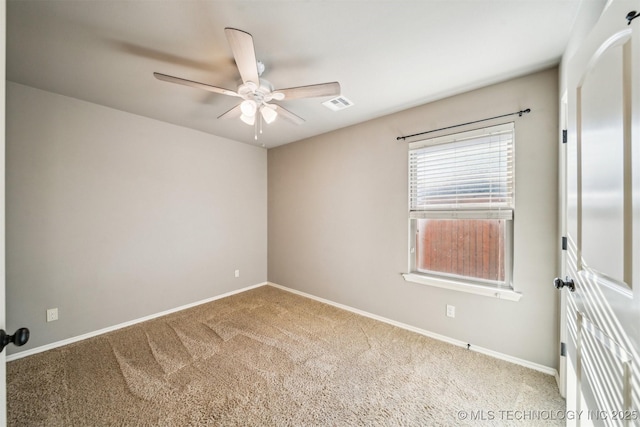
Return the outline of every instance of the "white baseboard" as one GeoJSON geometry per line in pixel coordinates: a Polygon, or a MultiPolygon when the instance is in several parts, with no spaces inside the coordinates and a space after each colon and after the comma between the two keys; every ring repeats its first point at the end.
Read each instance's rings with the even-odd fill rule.
{"type": "Polygon", "coordinates": [[[140,318],[129,321],[88,333],[34,348],[9,355],[6,358],[7,363],[8,362],[39,353],[59,347],[87,339],[146,321],[203,304],[227,297],[236,294],[269,284],[267,281],[259,284],[246,287],[192,303],[181,306],[140,318]]]}
{"type": "Polygon", "coordinates": [[[535,370],[558,378],[558,373],[556,369],[488,349],[473,345],[468,346],[468,343],[449,337],[399,322],[370,313],[348,306],[328,300],[303,292],[270,282],[266,283],[276,288],[305,297],[376,320],[441,341],[457,346],[465,348],[483,354],[502,360],[535,370]]]}

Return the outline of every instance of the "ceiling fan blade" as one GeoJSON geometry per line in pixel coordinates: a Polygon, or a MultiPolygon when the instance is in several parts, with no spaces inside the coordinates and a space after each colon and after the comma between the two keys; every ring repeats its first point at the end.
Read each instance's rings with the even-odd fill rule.
{"type": "Polygon", "coordinates": [[[242,105],[238,104],[226,112],[219,116],[218,115],[218,119],[224,118],[225,119],[231,119],[240,117],[242,115],[241,106],[242,105]]]}
{"type": "Polygon", "coordinates": [[[158,79],[163,81],[180,84],[216,93],[231,96],[240,97],[240,95],[234,91],[210,85],[189,80],[160,73],[154,71],[154,76],[158,79]]]}
{"type": "Polygon", "coordinates": [[[280,98],[279,94],[285,95],[280,99],[291,100],[289,99],[309,98],[313,97],[334,96],[340,95],[341,91],[340,84],[337,82],[330,82],[332,83],[327,83],[304,86],[281,89],[276,90],[271,93],[275,100],[280,98]]]}
{"type": "Polygon", "coordinates": [[[276,104],[268,104],[273,107],[278,114],[278,116],[291,122],[298,125],[303,124],[305,120],[288,110],[276,104]]]}
{"type": "Polygon", "coordinates": [[[258,86],[260,85],[257,63],[253,41],[251,34],[234,28],[225,28],[225,33],[233,54],[237,66],[242,79],[243,83],[252,82],[258,86]]]}

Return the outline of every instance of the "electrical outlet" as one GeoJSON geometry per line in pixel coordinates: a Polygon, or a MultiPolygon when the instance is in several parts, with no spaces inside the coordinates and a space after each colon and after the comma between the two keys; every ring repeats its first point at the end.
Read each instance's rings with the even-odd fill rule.
{"type": "Polygon", "coordinates": [[[447,305],[446,308],[446,316],[448,317],[455,318],[455,306],[449,305],[447,305]]]}
{"type": "Polygon", "coordinates": [[[58,308],[54,308],[50,309],[47,309],[46,314],[46,318],[47,322],[50,322],[58,320],[58,308]]]}
{"type": "Polygon", "coordinates": [[[234,273],[236,278],[240,277],[240,270],[238,269],[236,269],[234,273]]]}

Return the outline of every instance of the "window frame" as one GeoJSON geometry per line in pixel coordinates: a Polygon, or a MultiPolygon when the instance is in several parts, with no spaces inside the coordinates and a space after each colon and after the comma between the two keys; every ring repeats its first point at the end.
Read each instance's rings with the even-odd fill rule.
{"type": "MultiPolygon", "coordinates": [[[[408,178],[409,223],[408,272],[402,275],[406,281],[497,298],[518,301],[522,295],[514,289],[513,280],[513,256],[515,201],[511,202],[509,207],[465,209],[447,207],[446,209],[436,207],[412,211],[412,171],[409,165],[408,178]],[[416,258],[417,222],[421,219],[445,219],[449,220],[464,219],[505,219],[504,236],[504,283],[447,273],[418,271],[416,258]]],[[[408,158],[408,163],[411,163],[411,151],[427,146],[440,145],[454,143],[461,138],[466,138],[489,133],[509,129],[512,133],[512,157],[515,162],[515,126],[513,122],[485,127],[435,138],[413,142],[418,148],[409,147],[408,158]]],[[[515,184],[512,177],[513,186],[512,194],[515,198],[515,184]]]]}

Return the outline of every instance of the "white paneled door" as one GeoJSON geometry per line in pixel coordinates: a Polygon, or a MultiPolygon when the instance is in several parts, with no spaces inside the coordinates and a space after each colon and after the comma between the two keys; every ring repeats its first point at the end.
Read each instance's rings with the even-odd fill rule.
{"type": "Polygon", "coordinates": [[[575,425],[640,426],[640,360],[639,356],[640,336],[640,18],[630,22],[626,16],[633,11],[640,11],[640,1],[614,1],[608,4],[599,21],[568,64],[568,114],[566,215],[567,235],[566,278],[562,278],[566,295],[567,345],[567,408],[575,425]]]}

